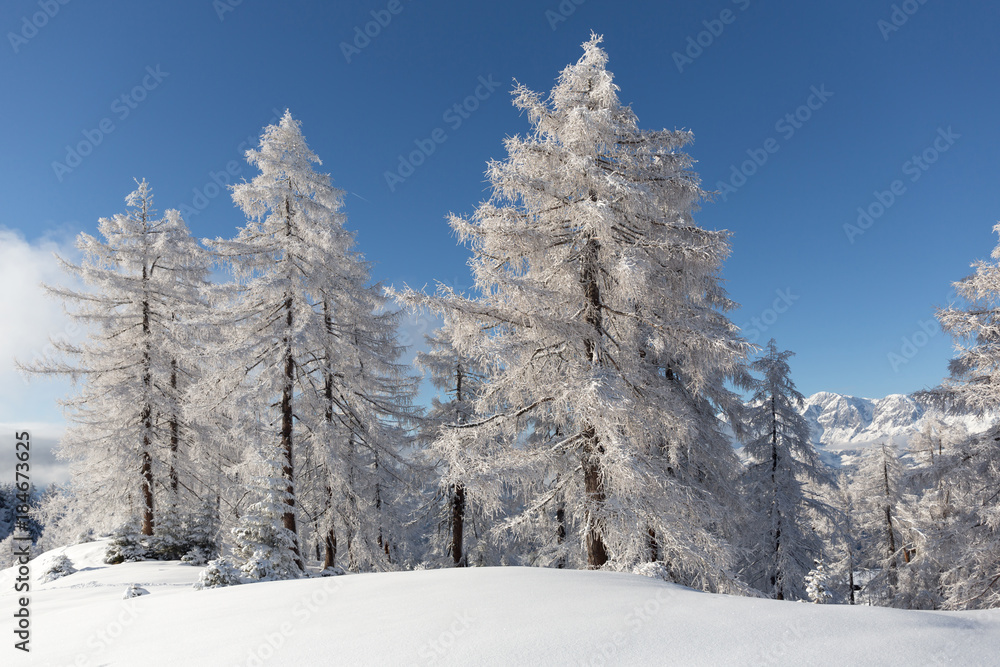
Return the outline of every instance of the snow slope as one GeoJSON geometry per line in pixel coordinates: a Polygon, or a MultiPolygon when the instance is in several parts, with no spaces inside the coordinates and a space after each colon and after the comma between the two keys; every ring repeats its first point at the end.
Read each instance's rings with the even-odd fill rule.
{"type": "MultiPolygon", "coordinates": [[[[479,568],[371,574],[265,583],[202,591],[191,589],[199,569],[174,563],[147,562],[108,566],[101,563],[105,541],[62,549],[80,571],[47,584],[33,584],[31,655],[13,649],[10,630],[0,651],[0,665],[210,665],[214,666],[309,665],[840,665],[995,664],[1000,651],[1000,610],[972,612],[916,612],[864,607],[824,606],[706,594],[645,577],[615,573],[522,568],[479,568]],[[146,588],[151,594],[123,601],[122,594],[131,582],[146,588]]],[[[12,569],[0,572],[0,606],[8,627],[15,604],[12,569]]],[[[31,563],[36,580],[57,552],[48,552],[31,563]]]]}

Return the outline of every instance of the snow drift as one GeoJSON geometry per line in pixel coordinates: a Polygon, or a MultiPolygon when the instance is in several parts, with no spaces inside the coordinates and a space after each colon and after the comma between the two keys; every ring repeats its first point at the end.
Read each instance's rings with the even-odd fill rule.
{"type": "MultiPolygon", "coordinates": [[[[969,612],[925,612],[784,602],[707,594],[638,575],[529,568],[475,568],[355,575],[264,583],[201,591],[191,588],[200,569],[173,562],[142,562],[108,566],[100,562],[107,542],[98,541],[49,552],[32,561],[31,654],[14,650],[11,632],[0,654],[4,665],[193,665],[230,666],[293,665],[752,665],[781,664],[838,665],[993,664],[1000,653],[1000,610],[969,612]],[[37,580],[62,552],[78,571],[41,585],[37,580]],[[122,599],[132,584],[147,590],[149,594],[122,599]]],[[[14,570],[0,572],[1,599],[6,616],[15,605],[14,570]]]]}

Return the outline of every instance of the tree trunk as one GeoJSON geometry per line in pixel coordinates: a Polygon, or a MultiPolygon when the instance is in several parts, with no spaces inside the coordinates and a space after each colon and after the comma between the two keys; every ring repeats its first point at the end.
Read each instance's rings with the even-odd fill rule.
{"type": "Polygon", "coordinates": [[[657,562],[659,559],[659,545],[654,528],[650,527],[647,530],[647,539],[648,561],[651,562],[657,562]]]}
{"type": "Polygon", "coordinates": [[[855,597],[854,571],[853,562],[853,557],[851,554],[851,547],[848,545],[848,551],[849,587],[849,604],[852,605],[856,604],[855,597]]]}
{"type": "MultiPolygon", "coordinates": [[[[151,399],[152,385],[150,330],[150,306],[148,297],[145,297],[142,304],[142,329],[144,341],[142,380],[144,390],[143,405],[141,416],[143,431],[140,472],[141,478],[141,492],[143,504],[141,531],[142,535],[151,536],[154,530],[154,508],[152,462],[150,451],[151,447],[152,411],[151,399]]],[[[143,265],[142,278],[145,293],[148,289],[147,285],[149,277],[146,266],[143,265]]]]}
{"type": "MultiPolygon", "coordinates": [[[[451,523],[452,527],[451,546],[453,563],[457,567],[462,567],[466,565],[464,554],[464,523],[466,503],[466,495],[465,486],[459,481],[455,486],[452,502],[451,523]]],[[[460,363],[456,368],[456,401],[458,413],[455,421],[460,424],[464,422],[464,414],[461,408],[461,404],[463,400],[463,373],[460,363]]]]}
{"type": "MultiPolygon", "coordinates": [[[[557,543],[560,547],[564,544],[566,535],[565,512],[565,506],[563,502],[559,502],[556,512],[557,532],[556,530],[557,539],[557,543]]],[[[560,549],[560,555],[557,561],[556,568],[563,569],[566,565],[566,560],[560,549]]]]}
{"type": "Polygon", "coordinates": [[[884,481],[884,487],[886,496],[886,500],[884,509],[888,539],[888,557],[890,560],[889,564],[890,568],[896,568],[897,564],[895,556],[897,550],[892,522],[891,509],[891,491],[889,482],[888,467],[886,462],[883,463],[884,481]]]}
{"type": "MultiPolygon", "coordinates": [[[[328,483],[325,487],[327,510],[330,514],[330,527],[323,539],[324,547],[323,568],[326,569],[335,566],[337,550],[337,541],[333,516],[333,489],[328,483]]],[[[333,376],[331,371],[333,361],[327,351],[325,362],[324,376],[325,420],[328,425],[332,425],[334,414],[333,391],[333,376]]],[[[324,299],[323,306],[325,334],[329,337],[333,335],[332,318],[328,299],[324,299]]],[[[326,477],[329,481],[329,472],[325,471],[326,477]]]]}
{"type": "MultiPolygon", "coordinates": [[[[606,496],[599,456],[601,448],[593,425],[585,424],[582,433],[584,443],[582,461],[587,508],[586,513],[586,545],[589,568],[599,568],[609,560],[598,517],[606,496]]],[[[588,362],[595,367],[602,363],[598,341],[602,334],[602,316],[598,264],[599,242],[591,237],[583,248],[581,282],[586,306],[584,316],[585,320],[592,328],[592,338],[584,339],[584,351],[588,362]]]]}
{"type": "Polygon", "coordinates": [[[298,545],[295,512],[294,468],[293,463],[293,409],[294,363],[291,348],[291,329],[293,322],[292,298],[288,297],[285,302],[287,332],[285,341],[284,379],[281,403],[282,426],[281,431],[281,448],[285,458],[282,468],[282,474],[287,483],[285,503],[287,507],[282,516],[282,526],[292,534],[292,550],[295,562],[301,571],[304,567],[298,545]]]}
{"type": "Polygon", "coordinates": [[[335,566],[337,547],[337,542],[335,529],[332,525],[324,537],[324,553],[323,568],[326,569],[335,566]]]}
{"type": "Polygon", "coordinates": [[[771,395],[772,427],[771,440],[772,448],[772,489],[773,497],[772,504],[773,518],[775,523],[774,540],[774,555],[775,559],[773,573],[771,580],[772,588],[775,592],[775,599],[784,600],[783,575],[780,564],[781,548],[781,511],[777,504],[778,488],[776,477],[779,461],[777,442],[777,424],[775,400],[775,396],[771,395]]]}
{"type": "Polygon", "coordinates": [[[584,432],[585,443],[582,464],[588,508],[587,513],[587,520],[586,543],[588,562],[588,567],[593,569],[600,568],[609,560],[599,521],[596,515],[601,508],[606,498],[603,481],[597,456],[597,438],[592,427],[588,427],[584,432]]]}
{"type": "Polygon", "coordinates": [[[171,361],[171,374],[170,383],[172,390],[175,403],[170,420],[170,455],[169,474],[170,488],[176,503],[176,496],[178,491],[179,479],[177,468],[177,460],[179,445],[179,423],[177,399],[177,362],[175,359],[171,361]]]}
{"type": "Polygon", "coordinates": [[[456,567],[462,567],[466,565],[463,553],[463,540],[465,501],[465,487],[460,483],[455,485],[454,494],[452,500],[452,552],[453,562],[456,567]]]}
{"type": "Polygon", "coordinates": [[[141,465],[142,487],[143,513],[141,527],[141,534],[148,536],[153,535],[154,527],[154,511],[152,466],[151,457],[148,451],[148,437],[146,437],[143,442],[147,449],[142,454],[141,465]]]}

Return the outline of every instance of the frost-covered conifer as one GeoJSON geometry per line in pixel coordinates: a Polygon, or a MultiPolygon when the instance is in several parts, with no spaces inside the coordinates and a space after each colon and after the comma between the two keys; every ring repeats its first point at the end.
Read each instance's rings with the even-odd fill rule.
{"type": "Polygon", "coordinates": [[[201,414],[214,420],[234,454],[230,472],[255,474],[240,467],[240,460],[271,459],[276,445],[280,452],[284,510],[279,518],[297,562],[302,565],[297,514],[303,500],[312,500],[311,515],[323,514],[327,559],[336,558],[335,515],[348,524],[347,541],[355,552],[368,544],[384,560],[391,551],[384,535],[383,502],[392,502],[386,480],[396,481],[402,435],[398,422],[408,414],[412,383],[396,360],[401,350],[395,341],[396,314],[386,311],[378,285],[369,285],[369,267],[353,248],[354,236],[343,227],[342,191],[332,186],[329,175],[313,170],[319,159],[306,145],[298,123],[287,111],[278,124],[265,127],[258,150],[247,151],[248,161],[260,169],[259,176],[233,187],[233,197],[249,220],[233,240],[219,239],[209,244],[236,281],[214,293],[221,335],[211,351],[218,364],[197,388],[201,414]],[[250,426],[244,415],[260,415],[250,426]]]}
{"type": "Polygon", "coordinates": [[[902,486],[903,471],[896,448],[892,444],[881,443],[866,451],[852,482],[852,494],[856,501],[856,517],[861,546],[859,566],[873,571],[875,575],[866,585],[867,597],[878,604],[891,604],[898,588],[900,567],[909,561],[912,545],[909,540],[909,527],[904,520],[904,490],[902,486]]]}
{"type": "MultiPolygon", "coordinates": [[[[988,431],[963,443],[961,455],[945,463],[947,470],[942,477],[942,492],[950,502],[954,529],[962,542],[961,548],[946,561],[946,572],[942,575],[944,604],[951,608],[980,608],[1000,606],[1000,495],[995,491],[1000,485],[1000,429],[996,425],[988,431]]],[[[956,414],[996,415],[1000,407],[1000,248],[999,244],[992,252],[992,261],[976,261],[971,265],[975,272],[953,285],[962,303],[949,305],[936,313],[943,330],[953,335],[957,355],[949,364],[949,375],[939,388],[921,393],[921,398],[932,403],[945,404],[956,414]]],[[[992,229],[1000,234],[1000,222],[992,229]]]]}
{"type": "Polygon", "coordinates": [[[461,355],[452,344],[452,328],[447,319],[444,325],[433,334],[426,337],[430,349],[417,355],[416,364],[429,374],[432,383],[443,395],[432,398],[432,406],[424,421],[424,438],[430,442],[424,452],[431,466],[438,474],[438,493],[447,499],[445,523],[448,527],[448,551],[455,566],[467,565],[465,526],[471,518],[480,522],[478,533],[485,529],[482,514],[475,509],[475,489],[469,489],[469,480],[478,478],[469,468],[482,464],[481,457],[472,450],[477,440],[466,429],[456,428],[475,420],[474,405],[483,388],[484,371],[476,358],[461,355]]]}
{"type": "Polygon", "coordinates": [[[483,415],[466,426],[484,457],[481,477],[493,492],[485,510],[497,511],[504,491],[512,485],[523,492],[523,511],[511,527],[536,525],[530,515],[561,513],[573,531],[565,536],[591,567],[628,567],[651,558],[666,562],[679,581],[713,589],[727,584],[729,559],[723,538],[728,516],[718,499],[732,496],[739,463],[720,428],[717,412],[735,412],[738,402],[724,382],[741,374],[748,345],[723,313],[732,307],[718,274],[729,249],[726,233],[698,228],[690,215],[704,194],[683,146],[692,140],[690,132],[640,130],[634,113],[620,102],[597,35],[585,44],[583,58],[565,69],[547,99],[521,85],[514,92],[514,106],[527,113],[533,132],[505,140],[509,158],[489,165],[492,194],[469,219],[452,216],[450,224],[475,253],[471,261],[477,299],[446,293],[433,297],[407,291],[402,300],[450,314],[454,321],[453,343],[460,354],[490,359],[492,369],[477,411],[483,415]]]}
{"type": "Polygon", "coordinates": [[[811,489],[828,486],[829,482],[810,440],[808,425],[796,409],[804,400],[791,380],[788,359],[794,353],[778,350],[772,338],[751,368],[762,376],[754,381],[748,416],[748,430],[754,437],[745,445],[744,452],[748,458],[747,490],[755,521],[746,531],[751,540],[750,561],[745,568],[745,575],[751,584],[775,599],[804,599],[805,576],[820,557],[821,546],[810,523],[810,511],[829,514],[829,507],[816,498],[811,489]]]}
{"type": "Polygon", "coordinates": [[[808,573],[805,578],[805,588],[810,602],[818,604],[824,604],[828,603],[832,600],[832,596],[829,591],[830,582],[828,573],[826,572],[822,562],[817,562],[815,568],[808,573]]]}
{"type": "MultiPolygon", "coordinates": [[[[83,290],[47,286],[49,293],[76,307],[68,314],[89,328],[89,338],[81,344],[53,341],[54,348],[63,355],[23,368],[37,374],[62,374],[82,383],[76,394],[65,402],[71,426],[61,444],[62,453],[72,461],[75,494],[83,497],[94,512],[118,523],[138,516],[142,535],[153,535],[157,510],[158,489],[176,489],[175,478],[185,442],[181,419],[183,386],[195,373],[184,323],[197,303],[207,270],[206,257],[189,233],[178,212],[169,209],[161,219],[155,214],[151,187],[144,179],[126,199],[129,212],[100,220],[98,228],[103,240],[81,233],[77,245],[84,257],[79,267],[64,261],[62,266],[84,284],[83,290]]],[[[168,506],[174,501],[165,494],[161,499],[168,506]]]]}
{"type": "Polygon", "coordinates": [[[283,470],[285,463],[284,451],[275,443],[271,443],[270,447],[262,446],[259,451],[259,457],[249,462],[249,467],[252,472],[250,484],[256,500],[246,508],[233,532],[233,558],[245,579],[251,581],[266,581],[298,577],[302,567],[297,557],[294,533],[284,525],[282,518],[287,510],[286,478],[283,470]]]}

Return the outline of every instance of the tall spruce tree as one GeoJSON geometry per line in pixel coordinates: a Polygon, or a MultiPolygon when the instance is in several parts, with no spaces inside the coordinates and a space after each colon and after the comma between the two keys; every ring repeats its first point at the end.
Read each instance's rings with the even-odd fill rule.
{"type": "Polygon", "coordinates": [[[572,536],[590,567],[629,567],[654,557],[667,563],[678,581],[715,589],[731,581],[724,531],[727,515],[717,498],[733,496],[739,464],[715,416],[721,410],[735,415],[739,402],[724,383],[742,377],[745,354],[751,349],[724,313],[732,307],[718,275],[729,248],[726,233],[698,228],[691,215],[704,193],[682,147],[692,139],[690,132],[639,130],[634,112],[620,103],[598,36],[591,37],[579,62],[566,68],[547,99],[521,85],[514,92],[514,105],[526,113],[534,131],[506,139],[508,159],[488,165],[493,195],[468,219],[453,216],[450,224],[475,253],[471,263],[478,299],[446,293],[432,297],[408,290],[399,296],[407,303],[426,306],[454,317],[454,345],[461,355],[479,354],[495,362],[477,410],[484,416],[467,425],[490,464],[487,479],[497,503],[508,484],[524,491],[524,514],[562,511],[563,525],[580,527],[572,536]]]}
{"type": "Polygon", "coordinates": [[[335,512],[344,517],[349,547],[358,533],[388,559],[390,551],[382,534],[383,506],[403,463],[398,451],[405,441],[401,425],[411,412],[412,381],[397,362],[401,349],[394,339],[398,315],[385,309],[380,285],[369,285],[369,266],[354,249],[354,235],[344,228],[343,192],[331,185],[330,177],[312,169],[321,160],[307,147],[298,123],[287,111],[278,124],[265,127],[258,150],[247,151],[247,159],[262,172],[250,181],[233,186],[233,199],[249,218],[246,225],[233,240],[218,239],[209,244],[236,281],[215,291],[217,323],[222,333],[212,351],[217,365],[197,390],[204,415],[210,412],[230,443],[250,446],[233,469],[258,480],[258,497],[253,506],[273,514],[272,498],[280,496],[285,508],[273,533],[290,546],[299,568],[303,565],[297,516],[302,500],[308,499],[317,530],[322,512],[328,565],[336,558],[335,512]],[[281,478],[249,465],[253,461],[273,462],[280,451],[281,478]],[[259,420],[242,419],[242,415],[259,415],[259,420]]]}
{"type": "Polygon", "coordinates": [[[438,492],[446,501],[446,514],[444,522],[449,528],[448,551],[455,566],[468,565],[465,530],[470,513],[474,516],[480,515],[471,505],[475,502],[475,490],[469,488],[469,479],[476,476],[467,469],[481,462],[479,457],[473,450],[475,439],[461,427],[475,420],[474,405],[482,390],[485,372],[477,359],[461,355],[452,344],[452,328],[446,319],[442,327],[426,338],[430,350],[417,355],[415,363],[429,375],[433,386],[442,392],[442,396],[433,398],[431,409],[424,419],[424,438],[430,443],[424,451],[432,468],[440,475],[438,492]]]}
{"type": "Polygon", "coordinates": [[[743,449],[748,458],[747,489],[755,521],[746,531],[750,539],[750,561],[745,568],[745,575],[751,584],[775,599],[806,599],[806,577],[816,561],[821,560],[821,545],[811,525],[811,512],[831,513],[812,490],[829,486],[829,480],[811,444],[808,425],[797,409],[804,401],[790,378],[788,360],[794,353],[779,350],[771,338],[760,357],[750,367],[762,376],[755,380],[748,413],[748,430],[754,436],[743,449]]]}
{"type": "MultiPolygon", "coordinates": [[[[984,608],[1000,606],[1000,495],[996,490],[1000,484],[1000,425],[995,424],[991,429],[962,443],[959,456],[945,458],[942,487],[952,505],[950,511],[962,545],[957,554],[950,552],[942,578],[944,585],[944,605],[950,608],[984,608]]],[[[938,388],[919,393],[924,401],[948,407],[954,415],[970,413],[994,418],[1000,408],[1000,244],[991,253],[992,261],[980,260],[972,264],[974,273],[953,284],[960,302],[939,310],[937,316],[943,330],[953,336],[957,354],[949,365],[949,375],[938,388]]],[[[1000,222],[992,229],[1000,234],[1000,222]]]]}
{"type": "Polygon", "coordinates": [[[64,402],[71,424],[61,444],[61,451],[71,462],[75,492],[86,497],[94,510],[115,521],[138,520],[142,535],[152,536],[161,509],[155,499],[161,494],[168,507],[176,507],[177,469],[189,439],[182,425],[183,385],[196,374],[185,324],[197,306],[208,268],[208,258],[189,233],[177,210],[168,210],[161,219],[155,213],[151,186],[143,179],[126,199],[128,212],[99,220],[101,240],[83,232],[76,243],[84,258],[79,266],[63,261],[63,267],[86,287],[81,290],[47,286],[49,293],[76,307],[69,315],[89,328],[89,339],[79,344],[53,340],[58,356],[23,368],[31,373],[67,375],[83,382],[76,394],[64,402]]]}
{"type": "Polygon", "coordinates": [[[868,599],[878,604],[891,605],[897,593],[900,569],[909,559],[909,530],[904,503],[903,470],[896,447],[890,443],[880,443],[866,451],[852,482],[853,492],[857,505],[857,523],[861,540],[860,566],[877,574],[865,585],[868,599]]]}

